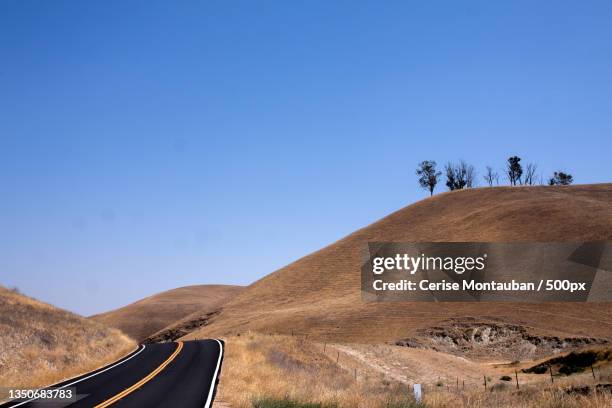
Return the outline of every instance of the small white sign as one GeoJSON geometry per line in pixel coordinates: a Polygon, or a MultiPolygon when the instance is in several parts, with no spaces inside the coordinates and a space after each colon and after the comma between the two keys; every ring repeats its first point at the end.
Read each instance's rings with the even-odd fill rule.
{"type": "Polygon", "coordinates": [[[420,403],[422,399],[422,397],[421,384],[414,384],[413,387],[414,396],[417,403],[420,403]]]}

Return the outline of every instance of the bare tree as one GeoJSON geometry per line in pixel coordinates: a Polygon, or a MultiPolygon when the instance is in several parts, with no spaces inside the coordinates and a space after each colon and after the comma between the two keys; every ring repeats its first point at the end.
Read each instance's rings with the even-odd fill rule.
{"type": "Polygon", "coordinates": [[[486,168],[486,172],[484,176],[484,178],[489,187],[492,187],[494,183],[499,184],[499,177],[498,173],[494,171],[492,167],[488,166],[486,168]]]}
{"type": "Polygon", "coordinates": [[[476,178],[476,171],[473,165],[466,165],[463,161],[461,165],[465,166],[466,183],[466,187],[469,188],[475,187],[477,183],[476,178]]]}
{"type": "Polygon", "coordinates": [[[436,161],[426,161],[420,162],[416,171],[416,175],[419,176],[419,183],[421,187],[429,191],[432,196],[436,185],[442,172],[436,171],[436,161]]]}
{"type": "Polygon", "coordinates": [[[522,167],[520,163],[521,158],[517,156],[512,156],[507,160],[506,174],[511,185],[522,184],[522,176],[523,172],[522,167]]]}
{"type": "Polygon", "coordinates": [[[533,185],[537,184],[537,179],[536,175],[537,165],[532,163],[528,163],[525,167],[524,178],[524,184],[527,185],[533,185]]]}
{"type": "Polygon", "coordinates": [[[475,184],[475,177],[476,173],[473,165],[468,165],[465,161],[461,160],[458,165],[450,162],[445,165],[446,179],[446,184],[450,191],[454,190],[473,187],[475,184]]]}

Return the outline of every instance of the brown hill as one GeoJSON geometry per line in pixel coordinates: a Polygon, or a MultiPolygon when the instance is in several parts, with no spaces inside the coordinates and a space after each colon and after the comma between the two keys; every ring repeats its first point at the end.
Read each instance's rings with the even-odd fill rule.
{"type": "Polygon", "coordinates": [[[92,316],[91,319],[119,329],[138,341],[143,341],[149,336],[166,327],[192,314],[200,312],[204,314],[215,311],[224,303],[231,298],[239,294],[244,288],[239,286],[225,285],[195,285],[174,289],[156,294],[115,310],[92,316]]]}
{"type": "Polygon", "coordinates": [[[447,325],[458,319],[473,317],[481,324],[486,321],[517,324],[531,332],[560,337],[585,336],[612,339],[612,304],[596,303],[569,304],[551,303],[540,304],[480,303],[363,303],[360,296],[361,251],[368,241],[416,242],[457,241],[505,242],[520,241],[579,241],[612,239],[612,184],[594,185],[478,188],[440,194],[408,206],[316,252],[304,257],[250,285],[241,295],[226,304],[220,314],[214,317],[208,325],[190,334],[186,338],[238,333],[249,329],[264,332],[308,334],[312,338],[361,342],[398,341],[435,325],[447,325]]]}
{"type": "MultiPolygon", "coordinates": [[[[117,330],[106,327],[101,324],[22,295],[14,290],[8,290],[0,285],[0,387],[35,387],[50,384],[93,369],[115,360],[136,347],[135,342],[117,330]]],[[[0,390],[0,401],[5,397],[5,390],[0,390]]]]}

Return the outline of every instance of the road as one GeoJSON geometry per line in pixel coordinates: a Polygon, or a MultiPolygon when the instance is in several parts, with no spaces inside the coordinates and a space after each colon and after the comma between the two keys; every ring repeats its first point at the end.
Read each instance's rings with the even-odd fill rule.
{"type": "Polygon", "coordinates": [[[103,408],[111,406],[119,408],[151,407],[196,408],[211,408],[223,358],[224,347],[223,342],[216,340],[190,341],[141,345],[136,351],[116,362],[97,370],[52,386],[53,389],[61,388],[75,390],[76,400],[57,402],[39,400],[13,401],[0,405],[0,408],[11,407],[32,408],[36,407],[55,408],[65,407],[76,408],[103,408]]]}

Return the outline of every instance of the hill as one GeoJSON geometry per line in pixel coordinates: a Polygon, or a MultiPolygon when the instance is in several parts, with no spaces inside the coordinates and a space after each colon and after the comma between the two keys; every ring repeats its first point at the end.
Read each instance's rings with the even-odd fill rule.
{"type": "MultiPolygon", "coordinates": [[[[59,309],[0,286],[0,387],[33,387],[51,384],[101,366],[118,358],[136,347],[135,342],[117,330],[109,328],[72,313],[59,309]]],[[[5,397],[0,389],[0,400],[5,397]]]]}
{"type": "Polygon", "coordinates": [[[612,239],[612,184],[593,185],[477,188],[439,194],[408,206],[322,249],[300,259],[250,285],[242,294],[226,304],[221,312],[204,327],[189,334],[185,338],[233,334],[248,330],[283,334],[298,333],[332,341],[377,342],[401,342],[435,326],[452,328],[458,320],[462,325],[476,320],[479,326],[512,324],[531,333],[564,340],[587,336],[608,339],[612,339],[612,305],[608,303],[563,304],[559,303],[530,304],[492,303],[363,303],[360,294],[361,252],[368,241],[415,242],[460,241],[498,242],[535,241],[583,241],[612,239]]]}
{"type": "Polygon", "coordinates": [[[143,341],[149,336],[190,315],[200,313],[205,314],[215,311],[228,300],[241,292],[244,287],[227,285],[195,285],[174,289],[156,294],[115,310],[92,316],[90,318],[108,326],[117,328],[138,341],[143,341]]]}

